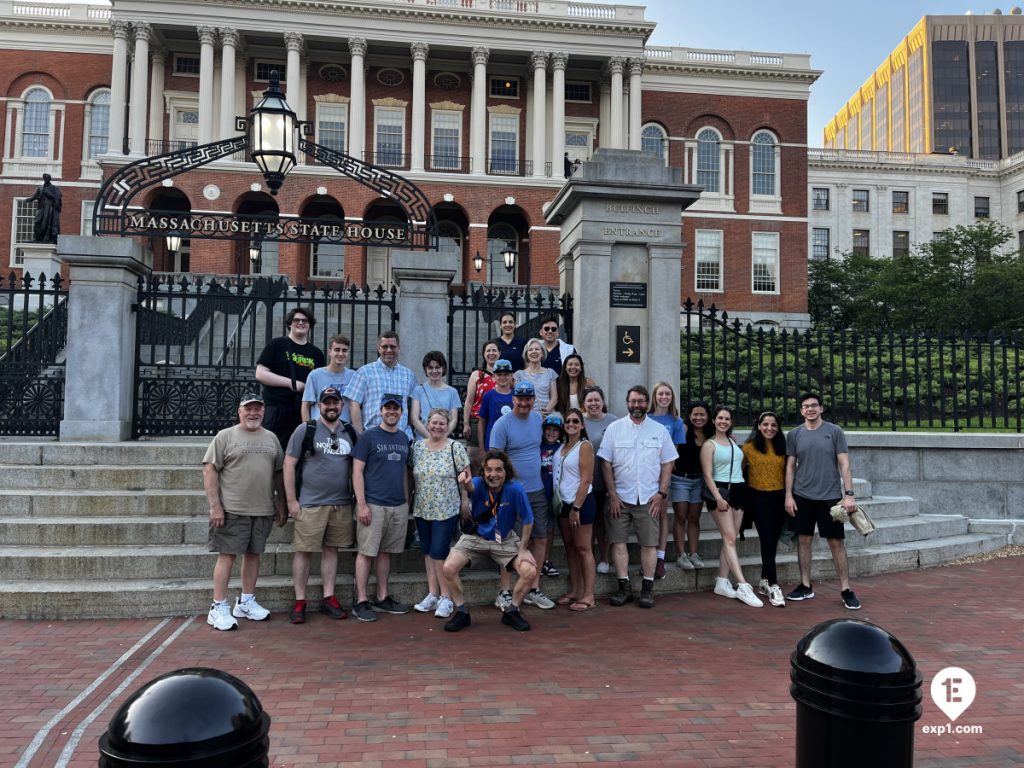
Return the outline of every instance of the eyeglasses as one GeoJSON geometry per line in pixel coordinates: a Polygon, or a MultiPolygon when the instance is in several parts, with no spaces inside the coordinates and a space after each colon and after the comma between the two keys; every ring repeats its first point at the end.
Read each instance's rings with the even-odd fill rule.
{"type": "Polygon", "coordinates": [[[577,418],[568,418],[564,420],[564,424],[568,425],[569,424],[582,424],[581,420],[577,418]]]}
{"type": "Polygon", "coordinates": [[[808,410],[819,409],[821,408],[820,404],[806,404],[801,406],[801,410],[808,410]]]}
{"type": "Polygon", "coordinates": [[[299,317],[294,317],[291,322],[293,324],[303,324],[307,325],[311,322],[307,318],[299,317]]]}
{"type": "Polygon", "coordinates": [[[557,326],[552,326],[550,327],[544,327],[543,326],[542,331],[547,332],[555,332],[558,330],[557,326]]]}

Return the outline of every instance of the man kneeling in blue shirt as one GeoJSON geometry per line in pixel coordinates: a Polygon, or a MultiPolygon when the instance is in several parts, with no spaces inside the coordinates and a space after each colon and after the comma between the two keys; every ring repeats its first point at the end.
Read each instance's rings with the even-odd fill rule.
{"type": "Polygon", "coordinates": [[[484,456],[482,477],[470,478],[467,471],[461,479],[471,499],[471,511],[463,519],[465,532],[451,550],[442,570],[457,610],[443,628],[447,631],[456,632],[471,625],[470,614],[465,604],[460,572],[475,559],[489,557],[501,567],[517,573],[519,577],[514,589],[511,604],[503,612],[502,623],[518,631],[528,631],[530,626],[520,611],[520,606],[537,573],[537,563],[528,548],[533,525],[533,515],[526,492],[516,478],[511,461],[504,452],[493,448],[484,456]],[[522,539],[513,528],[517,519],[522,523],[522,539]]]}

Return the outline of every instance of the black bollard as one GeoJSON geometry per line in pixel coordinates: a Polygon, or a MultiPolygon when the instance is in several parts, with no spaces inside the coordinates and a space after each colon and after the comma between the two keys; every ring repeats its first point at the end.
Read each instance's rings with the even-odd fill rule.
{"type": "Polygon", "coordinates": [[[869,622],[845,619],[839,619],[818,624],[801,639],[791,657],[791,694],[797,704],[796,741],[796,768],[910,768],[913,764],[914,724],[922,715],[922,677],[909,651],[892,635],[869,622]]]}
{"type": "Polygon", "coordinates": [[[270,718],[251,689],[239,679],[220,670],[205,668],[187,668],[168,673],[154,679],[135,692],[117,711],[99,742],[100,755],[99,768],[137,768],[141,766],[158,766],[162,768],[268,768],[270,718]]]}

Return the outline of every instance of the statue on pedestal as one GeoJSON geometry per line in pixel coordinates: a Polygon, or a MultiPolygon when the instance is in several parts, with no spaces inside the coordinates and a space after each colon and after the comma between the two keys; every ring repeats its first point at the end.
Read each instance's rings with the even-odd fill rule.
{"type": "Polygon", "coordinates": [[[36,191],[26,202],[37,202],[37,205],[33,227],[33,241],[39,243],[56,243],[60,228],[60,216],[62,208],[62,194],[59,188],[51,183],[51,175],[43,174],[43,184],[37,187],[36,191]]]}

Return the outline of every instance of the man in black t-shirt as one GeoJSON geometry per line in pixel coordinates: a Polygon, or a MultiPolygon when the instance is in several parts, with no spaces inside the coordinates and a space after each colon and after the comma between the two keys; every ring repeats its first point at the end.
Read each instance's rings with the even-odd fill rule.
{"type": "Polygon", "coordinates": [[[263,386],[263,395],[266,406],[263,426],[277,436],[284,449],[292,433],[301,422],[301,397],[307,377],[312,370],[325,365],[325,357],[322,351],[308,340],[316,319],[308,309],[298,307],[290,310],[285,319],[287,335],[275,338],[264,348],[257,362],[255,377],[263,386]]]}

